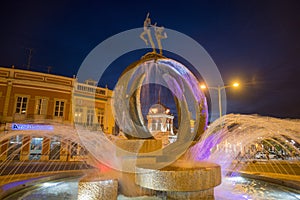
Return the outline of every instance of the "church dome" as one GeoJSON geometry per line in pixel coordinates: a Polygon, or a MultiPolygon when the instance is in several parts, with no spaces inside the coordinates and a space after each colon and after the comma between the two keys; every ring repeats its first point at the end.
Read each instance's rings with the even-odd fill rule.
{"type": "Polygon", "coordinates": [[[151,115],[156,114],[170,114],[170,109],[163,105],[159,103],[157,104],[155,104],[150,107],[148,114],[153,114],[151,115]]]}

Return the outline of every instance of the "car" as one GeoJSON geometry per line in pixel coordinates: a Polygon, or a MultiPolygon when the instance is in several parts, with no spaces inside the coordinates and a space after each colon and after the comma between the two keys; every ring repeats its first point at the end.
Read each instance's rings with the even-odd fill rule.
{"type": "Polygon", "coordinates": [[[271,151],[270,153],[269,151],[269,159],[277,159],[278,157],[276,153],[271,151]]]}
{"type": "Polygon", "coordinates": [[[255,154],[255,158],[257,159],[277,159],[278,157],[276,153],[274,152],[267,152],[269,153],[259,151],[255,154]],[[268,158],[267,157],[268,155],[268,158]]]}
{"type": "Polygon", "coordinates": [[[255,154],[255,158],[258,159],[262,159],[266,158],[266,154],[262,152],[259,151],[255,154]]]}

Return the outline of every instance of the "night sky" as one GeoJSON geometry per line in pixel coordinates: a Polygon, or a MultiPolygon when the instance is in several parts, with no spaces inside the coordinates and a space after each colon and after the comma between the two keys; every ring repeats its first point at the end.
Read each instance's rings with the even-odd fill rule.
{"type": "MultiPolygon", "coordinates": [[[[121,1],[65,1],[1,1],[0,6],[1,15],[0,22],[1,31],[0,44],[0,66],[7,67],[14,65],[18,68],[26,69],[29,48],[33,49],[30,69],[36,71],[47,72],[47,67],[51,65],[51,73],[72,77],[77,71],[84,59],[93,48],[109,37],[126,30],[141,27],[148,11],[153,22],[157,22],[165,27],[181,32],[191,37],[201,44],[210,55],[218,67],[225,83],[230,84],[232,80],[240,80],[242,86],[237,90],[227,89],[227,113],[257,114],[285,118],[300,118],[300,95],[299,91],[300,67],[300,1],[281,1],[277,0],[267,1],[262,0],[252,1],[200,1],[196,3],[182,0],[179,4],[174,1],[141,1],[137,2],[121,1]]],[[[123,56],[110,67],[111,73],[107,73],[99,84],[103,86],[107,84],[112,90],[120,74],[129,64],[140,58],[142,52],[136,52],[127,56],[123,56]]]]}

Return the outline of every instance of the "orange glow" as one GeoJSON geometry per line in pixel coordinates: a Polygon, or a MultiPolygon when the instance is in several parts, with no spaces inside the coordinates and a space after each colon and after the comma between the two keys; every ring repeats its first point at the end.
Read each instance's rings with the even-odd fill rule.
{"type": "Polygon", "coordinates": [[[239,83],[238,82],[234,82],[236,83],[233,83],[233,87],[239,87],[239,83]]]}
{"type": "Polygon", "coordinates": [[[206,89],[207,88],[206,85],[202,84],[200,86],[201,89],[206,89]]]}

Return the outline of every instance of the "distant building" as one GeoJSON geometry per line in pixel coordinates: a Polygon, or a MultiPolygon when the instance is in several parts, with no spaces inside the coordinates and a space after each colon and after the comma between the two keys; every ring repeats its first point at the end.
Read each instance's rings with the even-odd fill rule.
{"type": "Polygon", "coordinates": [[[147,115],[148,127],[148,129],[155,139],[161,139],[163,143],[164,146],[176,140],[176,137],[173,132],[173,122],[174,116],[170,114],[170,109],[166,107],[160,103],[151,106],[147,115]]]}
{"type": "Polygon", "coordinates": [[[112,91],[107,88],[101,88],[96,86],[96,82],[93,80],[86,80],[85,83],[78,83],[76,80],[74,84],[74,89],[73,98],[75,102],[73,102],[74,106],[74,123],[95,129],[101,128],[105,133],[111,134],[115,132],[115,124],[113,116],[111,107],[111,103],[112,91]]]}
{"type": "MultiPolygon", "coordinates": [[[[101,88],[96,86],[96,82],[92,80],[88,80],[84,83],[79,83],[75,77],[72,78],[61,76],[12,68],[6,68],[0,67],[0,134],[4,134],[8,131],[14,131],[11,126],[15,123],[41,124],[45,125],[50,124],[61,124],[67,126],[74,127],[74,123],[93,129],[100,129],[109,134],[114,132],[115,127],[111,109],[110,100],[112,96],[112,91],[107,88],[101,88]]],[[[78,144],[70,144],[62,143],[59,137],[53,133],[53,137],[49,138],[43,138],[34,135],[35,131],[32,131],[32,136],[26,136],[18,135],[4,141],[0,141],[0,160],[10,159],[21,160],[73,160],[82,149],[78,144]],[[21,147],[21,151],[15,151],[21,147]]]]}

